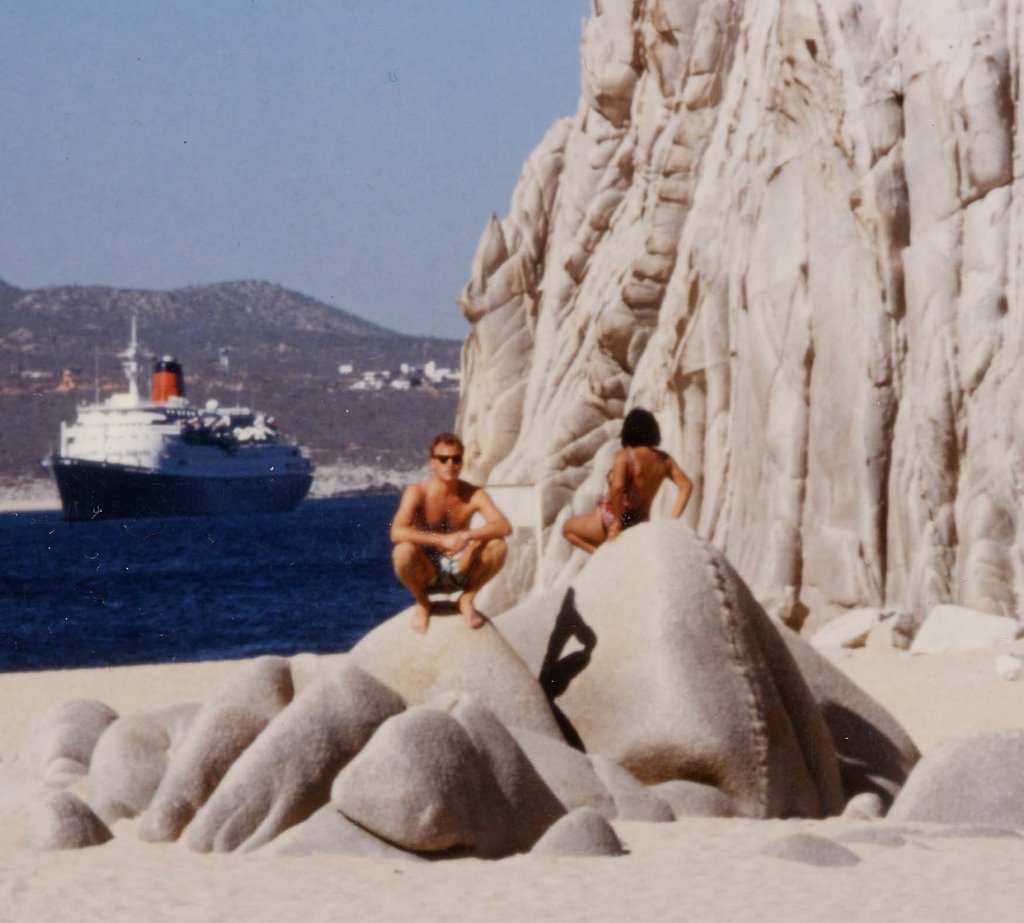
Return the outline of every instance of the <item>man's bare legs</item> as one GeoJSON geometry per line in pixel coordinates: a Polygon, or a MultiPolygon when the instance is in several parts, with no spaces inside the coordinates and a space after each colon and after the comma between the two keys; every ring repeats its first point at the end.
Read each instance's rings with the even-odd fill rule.
{"type": "MultiPolygon", "coordinates": [[[[468,574],[464,588],[457,602],[458,608],[469,628],[479,628],[484,624],[484,620],[475,607],[473,601],[476,594],[500,569],[505,559],[507,548],[504,539],[493,539],[486,542],[472,542],[460,556],[460,574],[468,574]]],[[[423,633],[428,629],[431,607],[426,590],[436,577],[434,565],[423,549],[411,543],[402,542],[395,545],[393,552],[393,561],[395,573],[414,598],[414,604],[411,627],[418,633],[423,633]]]]}
{"type": "Polygon", "coordinates": [[[565,522],[562,529],[563,535],[567,541],[589,553],[593,553],[596,549],[608,539],[608,532],[603,524],[600,510],[593,510],[592,512],[572,517],[565,522]]]}
{"type": "Polygon", "coordinates": [[[484,619],[476,609],[473,601],[476,594],[501,568],[506,557],[507,545],[503,539],[493,539],[482,543],[478,542],[471,543],[463,557],[464,566],[460,572],[469,574],[463,591],[458,600],[458,608],[468,626],[474,629],[481,627],[484,623],[484,619]]]}
{"type": "Polygon", "coordinates": [[[419,547],[409,542],[400,542],[393,548],[393,565],[397,577],[413,596],[415,601],[411,627],[418,633],[425,633],[428,627],[430,614],[430,603],[426,589],[434,575],[433,565],[424,551],[419,547]]]}

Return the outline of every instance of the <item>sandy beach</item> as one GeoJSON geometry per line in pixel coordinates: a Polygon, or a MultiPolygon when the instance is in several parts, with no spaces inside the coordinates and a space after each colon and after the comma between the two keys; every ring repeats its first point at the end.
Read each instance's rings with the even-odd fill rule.
{"type": "MultiPolygon", "coordinates": [[[[850,842],[861,863],[848,868],[821,868],[758,854],[764,844],[794,832],[811,833],[834,839],[885,822],[842,819],[771,821],[692,818],[669,823],[615,822],[615,828],[629,852],[620,858],[582,859],[522,855],[498,861],[463,859],[423,864],[322,855],[284,857],[275,855],[276,844],[254,854],[199,855],[181,845],[154,845],[138,840],[132,820],[117,823],[113,842],[83,850],[54,853],[30,851],[18,843],[16,818],[9,813],[0,831],[0,920],[342,920],[625,920],[1008,920],[1019,920],[1024,839],[991,835],[950,836],[944,826],[918,823],[900,826],[902,846],[850,842]]],[[[912,657],[901,652],[868,648],[833,657],[835,663],[900,719],[925,754],[946,738],[977,728],[1024,726],[1024,683],[1000,680],[993,669],[998,650],[912,657]]],[[[97,697],[123,714],[176,702],[203,701],[242,663],[205,663],[0,675],[0,752],[8,753],[28,719],[67,697],[97,697]]],[[[1001,650],[1022,650],[1020,641],[1001,650]]]]}
{"type": "Polygon", "coordinates": [[[56,510],[60,510],[60,500],[55,486],[52,482],[40,479],[34,479],[8,484],[0,488],[0,514],[56,510]]]}

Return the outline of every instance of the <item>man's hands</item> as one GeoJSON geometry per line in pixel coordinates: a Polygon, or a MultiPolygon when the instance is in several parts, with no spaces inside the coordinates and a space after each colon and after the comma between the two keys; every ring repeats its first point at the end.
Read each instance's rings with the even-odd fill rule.
{"type": "Polygon", "coordinates": [[[472,540],[469,530],[461,530],[456,532],[439,535],[436,541],[438,547],[443,551],[449,554],[459,554],[472,540]]]}

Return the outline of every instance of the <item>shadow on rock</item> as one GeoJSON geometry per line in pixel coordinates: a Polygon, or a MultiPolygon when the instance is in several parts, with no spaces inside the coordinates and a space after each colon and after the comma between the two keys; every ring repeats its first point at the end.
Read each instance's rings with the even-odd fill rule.
{"type": "Polygon", "coordinates": [[[555,699],[563,694],[576,676],[586,669],[591,660],[591,654],[597,643],[597,636],[593,629],[584,621],[576,606],[574,589],[570,588],[565,595],[550,635],[546,653],[540,672],[539,681],[550,702],[554,715],[565,738],[573,747],[584,751],[584,745],[578,733],[564,713],[557,706],[555,699]],[[564,655],[565,648],[574,638],[582,647],[564,655]]]}

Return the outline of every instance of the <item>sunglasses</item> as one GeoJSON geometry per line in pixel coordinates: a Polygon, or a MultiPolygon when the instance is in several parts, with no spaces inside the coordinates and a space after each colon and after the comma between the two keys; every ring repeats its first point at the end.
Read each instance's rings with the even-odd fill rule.
{"type": "Polygon", "coordinates": [[[431,457],[443,464],[447,463],[451,463],[457,466],[461,465],[463,461],[463,457],[461,454],[449,455],[438,455],[436,454],[431,457]]]}

